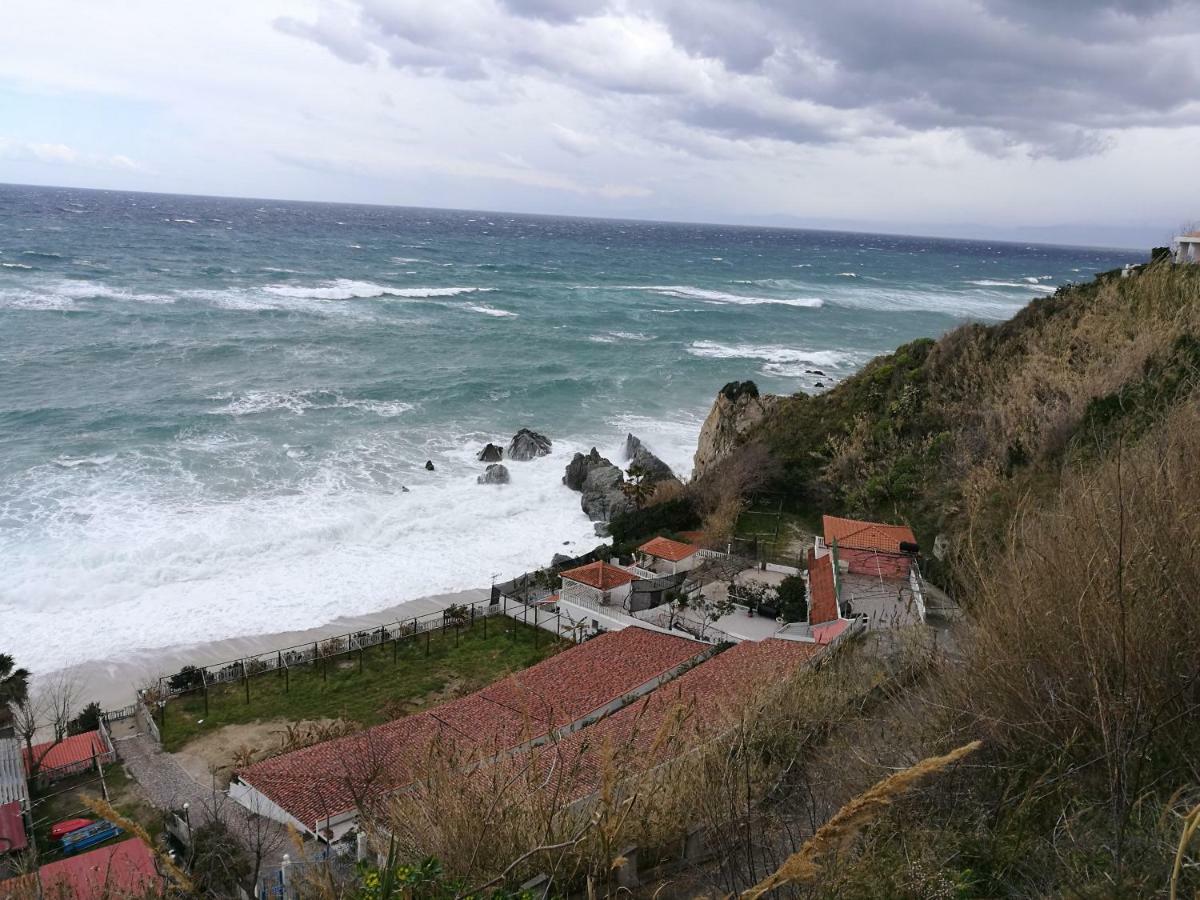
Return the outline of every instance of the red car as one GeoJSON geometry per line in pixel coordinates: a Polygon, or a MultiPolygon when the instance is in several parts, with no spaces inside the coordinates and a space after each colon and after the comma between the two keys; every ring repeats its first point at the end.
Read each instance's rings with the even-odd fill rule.
{"type": "Polygon", "coordinates": [[[94,820],[83,818],[77,818],[60,822],[53,825],[50,831],[50,837],[56,840],[70,833],[89,825],[94,824],[94,820]]]}

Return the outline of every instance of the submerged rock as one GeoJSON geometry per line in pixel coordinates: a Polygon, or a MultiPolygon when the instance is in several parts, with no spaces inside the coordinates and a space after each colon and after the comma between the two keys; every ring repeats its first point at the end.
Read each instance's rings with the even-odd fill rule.
{"type": "Polygon", "coordinates": [[[514,436],[505,452],[510,460],[525,461],[538,457],[548,455],[551,451],[552,441],[545,436],[526,428],[522,428],[514,436]]]}
{"type": "Polygon", "coordinates": [[[427,460],[424,467],[428,471],[435,471],[435,467],[432,460],[427,460]]]}
{"type": "Polygon", "coordinates": [[[593,447],[588,455],[576,453],[566,468],[562,481],[569,489],[578,491],[582,490],[588,473],[593,467],[601,465],[612,467],[612,463],[598,453],[597,449],[593,447]]]}
{"type": "Polygon", "coordinates": [[[609,537],[611,534],[608,524],[605,522],[596,522],[594,525],[594,534],[598,537],[609,537]]]}
{"type": "Polygon", "coordinates": [[[497,445],[489,442],[477,455],[477,459],[482,462],[492,463],[501,461],[503,457],[503,449],[497,445]]]}
{"type": "Polygon", "coordinates": [[[510,483],[510,473],[504,465],[498,463],[488,465],[484,473],[477,477],[477,483],[482,484],[506,484],[510,483]]]}
{"type": "Polygon", "coordinates": [[[551,563],[551,567],[557,567],[571,561],[573,557],[560,553],[555,553],[552,558],[551,563]]]}

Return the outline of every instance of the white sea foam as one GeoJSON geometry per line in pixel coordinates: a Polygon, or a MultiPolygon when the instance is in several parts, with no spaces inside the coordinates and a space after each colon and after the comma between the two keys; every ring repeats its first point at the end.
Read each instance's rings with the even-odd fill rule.
{"type": "Polygon", "coordinates": [[[463,294],[488,291],[493,289],[476,287],[437,287],[403,288],[347,279],[338,279],[311,286],[301,286],[277,284],[264,286],[263,291],[271,295],[288,298],[330,300],[368,299],[382,297],[410,298],[415,299],[453,297],[463,294]]]}
{"type": "Polygon", "coordinates": [[[848,277],[855,278],[859,277],[857,273],[850,271],[845,272],[841,272],[837,273],[840,277],[848,277]]]}
{"type": "Polygon", "coordinates": [[[92,468],[104,466],[111,462],[116,458],[115,454],[74,457],[64,455],[53,460],[56,466],[67,469],[80,468],[92,468]]]}
{"type": "Polygon", "coordinates": [[[79,309],[79,301],[92,300],[111,300],[157,304],[173,302],[173,296],[141,292],[111,287],[101,282],[55,279],[11,289],[0,290],[0,308],[59,311],[79,309]]]}
{"type": "Polygon", "coordinates": [[[31,270],[35,267],[26,264],[5,262],[0,264],[0,267],[27,270],[31,270]]]}
{"type": "MultiPolygon", "coordinates": [[[[557,440],[552,456],[510,465],[512,484],[486,491],[474,482],[481,467],[470,450],[445,452],[383,440],[370,445],[357,438],[333,454],[306,454],[302,446],[279,447],[279,456],[297,450],[287,463],[305,475],[295,490],[279,491],[266,482],[234,503],[209,497],[195,481],[126,457],[79,478],[78,471],[49,466],[34,473],[37,482],[23,484],[22,527],[0,529],[0,607],[7,633],[22,634],[22,662],[42,674],[69,663],[185,643],[311,627],[344,616],[369,614],[404,600],[489,585],[494,573],[506,578],[543,565],[553,552],[583,553],[598,543],[576,495],[561,484],[562,470],[574,448],[557,440]],[[422,460],[432,455],[438,472],[396,471],[398,459],[422,460]]],[[[2,483],[0,495],[11,496],[16,484],[2,483]]]]}
{"type": "Polygon", "coordinates": [[[284,411],[299,415],[309,411],[339,409],[354,409],[388,418],[398,416],[412,409],[413,405],[400,401],[347,398],[337,391],[315,390],[309,391],[296,390],[292,391],[250,391],[238,394],[220,394],[209,397],[209,401],[220,401],[227,405],[209,411],[214,415],[243,416],[279,411],[284,411]]]}
{"type": "Polygon", "coordinates": [[[1046,293],[1052,293],[1057,289],[1051,285],[1042,285],[1037,283],[1035,278],[1033,283],[1028,283],[982,279],[969,281],[966,283],[981,287],[992,287],[1018,289],[1026,291],[1031,290],[1040,291],[1046,293]]]}
{"type": "Polygon", "coordinates": [[[806,369],[816,368],[839,368],[852,365],[859,359],[857,354],[842,351],[826,350],[809,350],[772,346],[761,346],[745,344],[726,345],[711,341],[694,341],[687,351],[690,355],[703,358],[724,359],[748,359],[764,361],[761,371],[765,374],[787,377],[795,377],[806,374],[806,369]]]}
{"type": "Polygon", "coordinates": [[[688,286],[667,285],[643,287],[637,289],[650,291],[665,296],[694,299],[713,304],[750,305],[770,304],[806,308],[820,308],[824,301],[820,298],[809,297],[781,298],[742,295],[688,286]]]}
{"type": "Polygon", "coordinates": [[[496,308],[486,305],[481,304],[479,305],[466,305],[465,308],[471,311],[494,317],[515,317],[519,314],[504,309],[496,308]]]}

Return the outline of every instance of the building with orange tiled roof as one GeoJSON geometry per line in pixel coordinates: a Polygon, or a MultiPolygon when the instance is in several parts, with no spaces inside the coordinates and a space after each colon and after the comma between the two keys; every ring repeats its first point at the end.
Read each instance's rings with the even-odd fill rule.
{"type": "Polygon", "coordinates": [[[115,753],[106,733],[99,729],[68,737],[58,742],[52,741],[34,745],[31,750],[23,748],[23,757],[26,773],[31,778],[36,777],[43,781],[51,781],[81,773],[93,767],[97,761],[105,765],[115,760],[115,753]]]}
{"type": "Polygon", "coordinates": [[[700,548],[691,544],[657,536],[637,548],[640,565],[648,570],[665,575],[672,575],[692,570],[699,560],[698,552],[700,548]]]}
{"type": "Polygon", "coordinates": [[[602,561],[598,561],[568,570],[560,573],[561,582],[560,597],[562,601],[587,606],[597,605],[622,607],[629,596],[632,584],[639,577],[624,568],[602,561]]]}
{"type": "Polygon", "coordinates": [[[893,525],[824,515],[822,519],[824,546],[836,547],[839,563],[850,573],[905,579],[909,576],[912,560],[912,554],[901,548],[905,545],[916,547],[916,540],[911,528],[905,525],[893,525]]]}
{"type": "Polygon", "coordinates": [[[832,553],[817,557],[814,550],[810,550],[808,556],[809,594],[809,624],[813,626],[835,621],[840,618],[840,613],[832,553]]]}

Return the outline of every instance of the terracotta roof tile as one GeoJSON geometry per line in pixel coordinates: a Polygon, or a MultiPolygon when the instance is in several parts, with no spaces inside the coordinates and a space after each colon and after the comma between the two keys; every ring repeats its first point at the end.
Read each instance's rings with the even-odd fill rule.
{"type": "Polygon", "coordinates": [[[308,827],[355,808],[357,797],[382,795],[413,782],[430,763],[430,754],[469,754],[484,758],[582,718],[702,653],[707,646],[679,637],[633,627],[588,640],[463,698],[340,739],[329,741],[259,762],[237,773],[240,780],[254,787],[308,827]]]}
{"type": "Polygon", "coordinates": [[[826,544],[831,545],[836,541],[839,547],[900,552],[899,543],[904,542],[917,543],[911,528],[905,525],[891,525],[824,515],[822,519],[824,539],[826,544]]]}
{"type": "Polygon", "coordinates": [[[839,616],[839,608],[832,562],[834,557],[829,553],[817,559],[811,549],[808,556],[809,588],[809,624],[814,625],[837,620],[839,616]]]}
{"type": "Polygon", "coordinates": [[[606,562],[598,561],[559,573],[562,578],[578,582],[603,591],[607,591],[624,584],[637,580],[637,576],[623,569],[606,562]]]}
{"type": "Polygon", "coordinates": [[[698,548],[689,544],[658,536],[638,547],[639,551],[658,558],[674,562],[678,562],[691,556],[697,552],[698,548]]]}
{"type": "Polygon", "coordinates": [[[774,639],[759,642],[745,641],[694,668],[597,723],[532,750],[532,763],[523,754],[479,771],[472,779],[475,788],[484,790],[498,778],[510,782],[508,770],[528,772],[523,782],[528,788],[552,790],[572,800],[588,796],[600,787],[607,756],[614,751],[622,755],[623,776],[637,774],[629,768],[647,769],[694,746],[697,741],[732,722],[757,691],[794,672],[823,649],[817,644],[774,639]],[[669,718],[678,711],[679,719],[669,740],[662,740],[669,718]]]}
{"type": "MultiPolygon", "coordinates": [[[[90,761],[95,756],[103,756],[109,751],[97,730],[68,737],[57,743],[51,741],[32,746],[33,760],[37,761],[38,769],[43,770],[54,769],[90,761]]],[[[31,770],[29,749],[23,749],[23,757],[27,773],[31,770]]]]}
{"type": "Polygon", "coordinates": [[[157,895],[162,883],[150,850],[140,839],[131,839],[47,864],[38,871],[45,897],[69,896],[77,900],[98,900],[116,895],[125,896],[157,895]]]}

